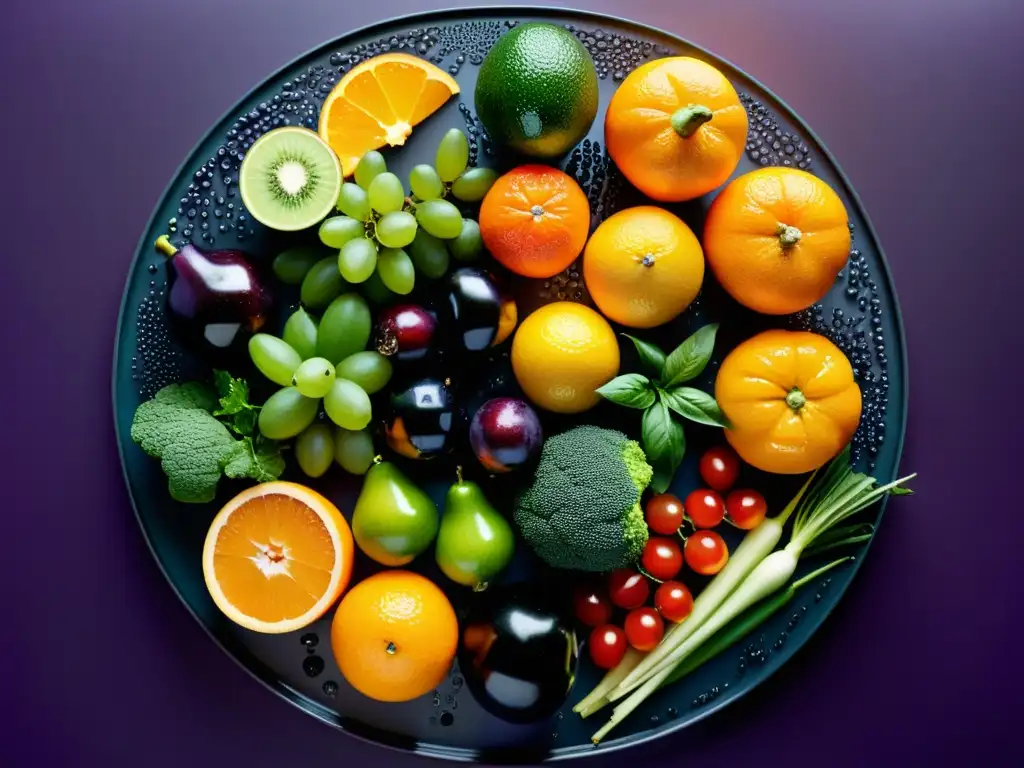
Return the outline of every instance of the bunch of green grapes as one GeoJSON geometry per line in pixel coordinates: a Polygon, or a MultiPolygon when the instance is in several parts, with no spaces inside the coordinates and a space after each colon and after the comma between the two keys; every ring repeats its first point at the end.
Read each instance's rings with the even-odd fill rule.
{"type": "Polygon", "coordinates": [[[465,133],[453,128],[442,139],[436,153],[435,166],[417,165],[409,175],[409,197],[397,175],[388,171],[386,162],[381,152],[371,151],[362,156],[354,173],[354,181],[342,184],[337,205],[341,215],[325,219],[318,234],[323,245],[338,249],[337,266],[339,278],[353,284],[372,283],[366,287],[369,294],[380,293],[381,285],[391,292],[405,296],[413,290],[417,270],[429,278],[441,277],[447,269],[450,256],[463,260],[474,259],[483,248],[479,228],[474,220],[464,217],[458,207],[446,198],[449,194],[462,202],[475,203],[481,200],[496,178],[494,170],[479,168],[468,169],[469,146],[465,133]]]}
{"type": "Polygon", "coordinates": [[[388,359],[376,351],[365,349],[371,334],[371,315],[365,300],[356,293],[344,293],[329,303],[319,320],[300,306],[287,320],[281,338],[265,333],[256,334],[250,339],[248,349],[254,365],[266,378],[283,387],[267,399],[260,412],[258,424],[261,433],[275,441],[296,438],[295,453],[300,468],[309,477],[318,477],[325,473],[333,460],[352,474],[365,474],[375,456],[373,441],[368,427],[372,418],[370,395],[382,389],[392,377],[392,367],[388,359]],[[321,404],[334,429],[319,418],[321,404]]]}

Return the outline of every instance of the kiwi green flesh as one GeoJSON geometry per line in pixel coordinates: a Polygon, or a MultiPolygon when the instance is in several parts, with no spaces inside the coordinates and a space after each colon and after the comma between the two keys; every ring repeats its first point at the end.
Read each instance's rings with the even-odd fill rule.
{"type": "Polygon", "coordinates": [[[244,203],[252,216],[268,227],[288,231],[307,228],[319,223],[334,207],[340,190],[341,172],[337,160],[328,146],[310,131],[283,129],[264,134],[251,148],[241,168],[239,181],[244,203]]]}

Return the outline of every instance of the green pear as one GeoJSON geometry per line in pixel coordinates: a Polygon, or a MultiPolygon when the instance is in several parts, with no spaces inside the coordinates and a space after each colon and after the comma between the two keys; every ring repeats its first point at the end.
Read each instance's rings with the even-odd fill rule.
{"type": "Polygon", "coordinates": [[[458,480],[448,491],[436,547],[436,561],[444,574],[457,583],[481,590],[510,563],[515,550],[515,536],[507,520],[489,503],[479,485],[463,480],[460,471],[458,480]]]}
{"type": "Polygon", "coordinates": [[[378,462],[368,470],[352,518],[353,535],[358,546],[367,556],[386,566],[400,566],[409,563],[419,554],[428,548],[438,532],[438,509],[427,494],[406,477],[395,465],[388,462],[378,462]]]}

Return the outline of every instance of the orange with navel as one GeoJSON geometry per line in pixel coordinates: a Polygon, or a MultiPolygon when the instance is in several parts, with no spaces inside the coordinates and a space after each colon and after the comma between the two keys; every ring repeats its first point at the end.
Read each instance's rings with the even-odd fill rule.
{"type": "Polygon", "coordinates": [[[203,570],[208,590],[218,608],[229,618],[247,629],[265,633],[282,633],[297,630],[320,618],[334,603],[349,583],[354,555],[353,538],[348,524],[334,505],[321,495],[302,485],[280,481],[261,484],[240,492],[219,511],[208,532],[203,549],[203,570]]]}
{"type": "Polygon", "coordinates": [[[715,398],[731,425],[724,436],[745,462],[761,470],[777,474],[801,474],[818,468],[838,454],[852,439],[860,420],[862,397],[850,363],[845,354],[826,337],[808,331],[789,331],[776,329],[762,332],[738,345],[723,361],[716,378],[715,398]]]}
{"type": "Polygon", "coordinates": [[[552,277],[565,269],[579,256],[585,245],[590,224],[590,209],[588,199],[574,179],[558,169],[543,165],[525,165],[513,169],[497,179],[482,202],[479,215],[479,225],[484,245],[497,261],[516,274],[533,278],[552,277]]]}
{"type": "Polygon", "coordinates": [[[700,243],[688,226],[672,213],[653,206],[639,206],[620,211],[602,222],[587,243],[583,261],[583,275],[589,294],[604,315],[615,322],[634,328],[651,328],[668,322],[685,310],[700,291],[704,274],[704,258],[700,243]]]}
{"type": "Polygon", "coordinates": [[[352,686],[365,695],[378,701],[397,702],[414,699],[434,689],[450,670],[458,643],[458,624],[454,609],[440,588],[422,575],[403,570],[388,570],[371,576],[353,587],[341,602],[332,622],[331,633],[332,649],[341,673],[352,686]]]}
{"type": "Polygon", "coordinates": [[[658,201],[675,202],[693,199],[709,192],[723,184],[737,167],[745,147],[748,127],[747,115],[733,86],[721,72],[707,63],[691,57],[669,57],[648,62],[631,73],[616,90],[608,106],[605,124],[605,138],[609,155],[629,181],[643,193],[658,201]]]}
{"type": "Polygon", "coordinates": [[[352,174],[362,155],[371,150],[404,144],[414,127],[441,107],[451,96],[460,92],[458,84],[448,73],[416,56],[396,52],[378,55],[352,68],[335,86],[325,100],[321,109],[318,131],[322,139],[328,143],[338,156],[345,176],[352,174]]]}
{"type": "Polygon", "coordinates": [[[716,197],[706,216],[703,239],[707,261],[720,283],[741,304],[764,314],[790,314],[807,308],[819,301],[830,291],[849,256],[851,237],[845,206],[834,190],[816,176],[798,169],[774,167],[755,170],[735,179],[716,197]]]}

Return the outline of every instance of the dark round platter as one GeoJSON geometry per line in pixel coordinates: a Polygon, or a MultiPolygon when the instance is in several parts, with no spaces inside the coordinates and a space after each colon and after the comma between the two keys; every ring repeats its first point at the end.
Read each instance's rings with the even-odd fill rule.
{"type": "MultiPolygon", "coordinates": [[[[445,130],[457,125],[471,136],[472,163],[503,168],[475,117],[472,96],[479,63],[495,40],[514,24],[537,19],[567,26],[591,52],[600,78],[601,106],[589,136],[562,161],[562,167],[579,181],[591,204],[594,224],[615,211],[643,200],[608,162],[602,135],[604,109],[618,82],[641,62],[669,55],[693,55],[723,70],[740,93],[751,120],[747,151],[735,176],[761,165],[790,165],[810,170],[834,188],[846,204],[853,233],[852,258],[824,303],[797,316],[769,320],[736,306],[708,277],[702,295],[685,314],[654,336],[668,348],[705,322],[722,322],[715,362],[740,340],[769,325],[808,328],[827,335],[849,355],[864,394],[864,415],[854,443],[855,464],[885,482],[895,477],[906,421],[907,373],[903,332],[896,294],[880,246],[852,187],[816,136],[773,93],[725,61],[671,35],[627,21],[577,11],[516,8],[493,8],[432,13],[382,22],[331,41],[272,74],[229,111],[196,146],[166,190],[142,236],[127,281],[117,333],[113,377],[115,421],[125,477],[142,532],[171,585],[199,623],[227,654],[275,693],[320,720],[360,738],[418,754],[465,761],[526,763],[583,756],[636,744],[678,730],[722,708],[763,681],[798,651],[843,596],[869,544],[851,552],[858,559],[802,591],[792,605],[750,638],[648,701],[597,748],[589,740],[604,716],[582,721],[570,709],[600,677],[584,658],[574,690],[562,711],[549,721],[531,726],[508,725],[478,708],[455,669],[435,693],[401,705],[369,701],[348,686],[338,672],[329,647],[329,614],[303,632],[262,636],[235,626],[216,609],[204,585],[200,557],[205,533],[217,509],[239,488],[225,482],[210,505],[182,505],[170,500],[161,468],[132,443],[129,433],[134,408],[166,383],[209,375],[209,368],[176,345],[166,326],[164,306],[165,268],[151,244],[164,232],[174,241],[245,249],[257,261],[270,259],[282,249],[278,237],[249,219],[238,195],[237,172],[243,151],[264,131],[285,123],[315,126],[320,103],[342,74],[359,61],[391,49],[417,54],[451,71],[463,90],[417,129],[404,147],[386,151],[389,168],[402,176],[434,148],[445,130]]],[[[525,307],[560,298],[587,300],[568,275],[520,286],[520,301],[525,307]]],[[[689,450],[672,488],[680,495],[696,486],[696,458],[715,433],[687,427],[689,450]]],[[[358,482],[336,469],[312,484],[349,513],[358,492],[358,482]]],[[[521,546],[504,579],[551,578],[521,546]]],[[[793,489],[792,482],[754,475],[773,509],[779,509],[793,489]]],[[[691,203],[671,207],[697,232],[714,193],[691,203]]],[[[466,593],[444,581],[427,553],[414,566],[443,584],[458,610],[466,593]]],[[[437,496],[452,478],[432,467],[428,487],[437,496]]],[[[714,361],[696,385],[710,390],[716,366],[714,361]]],[[[596,408],[593,420],[613,423],[618,415],[596,408]]],[[[357,562],[354,582],[372,570],[362,556],[357,562]]],[[[638,419],[615,425],[636,436],[638,419]]],[[[304,480],[291,465],[284,479],[304,480]]],[[[799,575],[815,566],[803,563],[799,575]]]]}

